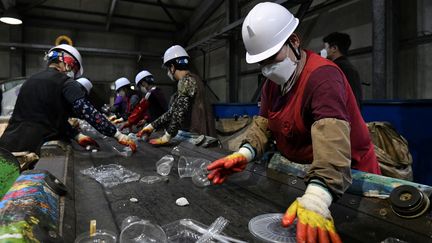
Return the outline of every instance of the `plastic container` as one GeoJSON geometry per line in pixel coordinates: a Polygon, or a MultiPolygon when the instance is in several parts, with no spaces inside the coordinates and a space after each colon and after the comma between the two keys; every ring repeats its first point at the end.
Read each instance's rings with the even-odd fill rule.
{"type": "Polygon", "coordinates": [[[128,137],[134,140],[138,140],[138,138],[135,133],[130,133],[129,132],[128,137]]]}
{"type": "MultiPolygon", "coordinates": [[[[194,243],[203,238],[204,235],[209,233],[209,226],[203,224],[199,222],[192,219],[181,219],[163,226],[162,227],[165,232],[170,243],[194,243]]],[[[247,242],[240,240],[221,234],[213,232],[213,239],[210,239],[205,242],[220,242],[243,243],[247,242]]],[[[223,226],[224,228],[226,224],[224,222],[223,226]]],[[[218,220],[214,221],[217,222],[218,220]]]]}
{"type": "Polygon", "coordinates": [[[205,229],[209,227],[201,223],[191,219],[180,219],[182,220],[175,221],[166,225],[162,226],[162,228],[165,232],[169,242],[172,243],[194,243],[203,235],[195,228],[189,225],[196,225],[200,228],[205,229]]]}
{"type": "Polygon", "coordinates": [[[158,174],[164,176],[170,175],[169,174],[170,172],[174,162],[174,157],[171,155],[164,155],[160,160],[156,162],[156,169],[158,174]]]}
{"type": "Polygon", "coordinates": [[[178,173],[180,178],[192,177],[193,172],[196,168],[200,168],[201,165],[205,163],[210,163],[210,161],[202,158],[190,157],[181,156],[179,159],[178,164],[178,173]]]}
{"type": "Polygon", "coordinates": [[[96,232],[94,235],[90,236],[90,232],[86,232],[81,234],[76,238],[74,242],[77,243],[116,243],[117,241],[117,236],[112,232],[107,230],[99,229],[101,230],[96,230],[96,232]]]}
{"type": "Polygon", "coordinates": [[[161,182],[165,182],[168,181],[168,177],[160,176],[143,176],[140,180],[139,182],[146,184],[153,184],[161,182]]]}
{"type": "Polygon", "coordinates": [[[133,140],[136,144],[137,146],[138,144],[139,138],[137,137],[135,133],[130,133],[129,132],[128,137],[133,140]]]}
{"type": "Polygon", "coordinates": [[[205,140],[206,139],[205,135],[201,135],[195,138],[191,139],[191,141],[193,144],[198,146],[198,145],[202,144],[205,140]]]}
{"type": "Polygon", "coordinates": [[[384,239],[386,240],[381,241],[381,243],[408,243],[408,242],[401,240],[397,238],[390,237],[388,238],[384,239]]]}
{"type": "Polygon", "coordinates": [[[250,220],[248,225],[250,233],[259,240],[264,242],[281,243],[296,243],[296,221],[289,227],[286,228],[282,227],[281,222],[283,214],[279,213],[273,213],[269,214],[265,214],[257,216],[250,220]]]}
{"type": "Polygon", "coordinates": [[[110,188],[125,183],[134,182],[140,180],[140,175],[134,172],[129,170],[122,166],[117,164],[110,164],[106,165],[101,165],[97,167],[92,167],[79,171],[83,174],[92,178],[101,184],[105,187],[110,188]]]}
{"type": "Polygon", "coordinates": [[[197,242],[198,243],[205,243],[211,240],[212,239],[216,239],[225,243],[229,243],[230,242],[225,239],[222,239],[220,234],[228,224],[229,222],[228,220],[223,217],[218,217],[211,225],[207,230],[207,232],[204,232],[197,242]]]}
{"type": "Polygon", "coordinates": [[[128,157],[132,156],[133,152],[132,152],[131,148],[126,146],[121,149],[120,150],[113,146],[114,151],[116,151],[116,153],[123,157],[128,157]]]}
{"type": "Polygon", "coordinates": [[[173,147],[173,149],[171,150],[171,154],[177,156],[181,156],[181,151],[179,147],[177,146],[173,147]]]}
{"type": "Polygon", "coordinates": [[[142,220],[137,216],[129,216],[124,219],[123,220],[121,226],[121,230],[122,230],[132,223],[142,220]]]}
{"type": "Polygon", "coordinates": [[[129,216],[123,220],[121,227],[122,230],[120,236],[120,243],[167,243],[167,237],[163,229],[158,225],[154,224],[147,220],[142,220],[136,216],[129,216]]]}
{"type": "Polygon", "coordinates": [[[208,169],[207,171],[207,167],[210,163],[210,161],[206,162],[203,162],[199,167],[195,168],[192,174],[192,181],[196,186],[201,187],[205,187],[211,185],[211,183],[208,179],[207,176],[209,173],[208,169]]]}

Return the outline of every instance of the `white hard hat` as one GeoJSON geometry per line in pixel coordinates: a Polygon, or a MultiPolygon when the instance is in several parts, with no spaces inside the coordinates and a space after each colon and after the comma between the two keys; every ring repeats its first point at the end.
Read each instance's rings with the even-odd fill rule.
{"type": "Polygon", "coordinates": [[[149,76],[153,76],[149,71],[145,70],[144,70],[140,72],[136,75],[135,80],[136,85],[138,85],[140,81],[144,78],[149,76]]]}
{"type": "Polygon", "coordinates": [[[93,86],[91,82],[91,81],[86,78],[80,78],[76,80],[78,82],[86,89],[87,93],[88,94],[89,94],[93,86]]]}
{"type": "Polygon", "coordinates": [[[127,78],[123,77],[120,78],[115,81],[115,89],[116,91],[125,86],[130,84],[130,82],[127,78]]]}
{"type": "Polygon", "coordinates": [[[64,44],[60,44],[62,45],[58,45],[50,49],[49,52],[53,51],[54,50],[62,50],[68,53],[72,56],[74,57],[74,58],[78,63],[80,67],[77,74],[76,73],[76,77],[80,77],[82,76],[84,71],[82,63],[82,58],[80,54],[77,49],[70,45],[64,44]]]}
{"type": "Polygon", "coordinates": [[[292,15],[286,8],[278,4],[269,2],[266,2],[258,4],[249,12],[244,21],[242,27],[242,36],[246,51],[246,63],[256,63],[264,60],[275,54],[281,49],[283,45],[291,35],[299,24],[299,20],[292,15]]]}
{"type": "Polygon", "coordinates": [[[174,45],[166,50],[164,54],[163,63],[164,65],[169,61],[179,57],[189,57],[189,56],[186,51],[182,46],[178,45],[174,45]]]}

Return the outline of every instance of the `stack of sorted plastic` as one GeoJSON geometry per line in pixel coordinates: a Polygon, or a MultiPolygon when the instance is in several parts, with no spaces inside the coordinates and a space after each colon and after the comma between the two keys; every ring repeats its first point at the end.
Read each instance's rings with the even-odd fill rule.
{"type": "Polygon", "coordinates": [[[97,167],[92,167],[82,170],[81,169],[81,173],[90,177],[96,180],[105,187],[109,188],[125,183],[137,181],[140,179],[140,175],[127,169],[120,165],[116,164],[110,164],[108,165],[101,165],[97,167]]]}

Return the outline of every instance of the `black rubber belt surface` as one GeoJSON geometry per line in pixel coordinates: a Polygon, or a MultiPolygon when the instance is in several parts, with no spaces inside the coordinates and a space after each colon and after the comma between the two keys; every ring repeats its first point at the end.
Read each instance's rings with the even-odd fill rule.
{"type": "MultiPolygon", "coordinates": [[[[302,195],[305,187],[303,180],[293,177],[266,170],[260,165],[250,164],[245,172],[232,176],[225,185],[200,188],[193,185],[190,178],[179,179],[175,162],[167,183],[163,183],[148,185],[136,182],[119,185],[110,189],[106,189],[92,179],[81,174],[80,170],[99,165],[117,163],[143,176],[156,175],[155,164],[159,159],[170,152],[173,146],[156,148],[146,143],[140,142],[137,153],[128,158],[120,157],[113,151],[112,146],[123,148],[113,140],[109,138],[104,140],[97,140],[101,146],[101,152],[95,153],[86,152],[79,147],[75,147],[73,158],[74,199],[76,216],[76,235],[88,230],[90,219],[96,219],[98,223],[98,228],[107,229],[118,233],[122,221],[125,217],[133,215],[150,220],[160,225],[166,224],[179,219],[190,218],[208,225],[221,215],[231,222],[224,232],[230,236],[251,242],[255,241],[247,228],[250,219],[258,215],[268,213],[283,213],[295,198],[302,195]],[[176,206],[175,202],[178,197],[186,197],[191,204],[185,207],[176,206]],[[128,200],[133,197],[139,201],[134,203],[128,200]],[[273,179],[267,178],[271,174],[273,179]]],[[[425,217],[409,221],[403,220],[393,215],[386,200],[366,199],[352,195],[346,194],[337,202],[332,204],[331,211],[336,223],[336,227],[344,242],[379,242],[388,237],[393,237],[412,242],[428,242],[431,225],[427,224],[425,217]],[[380,216],[381,208],[386,210],[387,214],[380,216]]],[[[211,160],[218,158],[227,153],[223,151],[202,149],[186,143],[181,143],[181,149],[187,156],[202,157],[211,160]]],[[[74,241],[67,239],[66,243],[74,241]]]]}

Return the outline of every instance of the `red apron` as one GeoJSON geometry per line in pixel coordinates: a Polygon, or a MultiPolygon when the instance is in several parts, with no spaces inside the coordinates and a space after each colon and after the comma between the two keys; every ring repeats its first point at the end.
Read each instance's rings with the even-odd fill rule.
{"type": "MultiPolygon", "coordinates": [[[[269,128],[274,136],[278,150],[288,159],[300,163],[312,163],[313,159],[313,151],[311,133],[310,127],[306,127],[302,114],[302,107],[304,100],[304,92],[310,77],[311,73],[321,66],[331,66],[335,67],[343,74],[343,72],[332,62],[319,56],[313,52],[307,51],[307,61],[301,74],[291,91],[293,95],[287,100],[285,105],[277,111],[272,111],[268,110],[269,128]]],[[[352,168],[362,171],[381,175],[380,170],[368,130],[359,110],[353,93],[344,75],[343,75],[347,97],[346,103],[350,126],[351,128],[350,132],[352,168]]],[[[276,88],[279,89],[280,87],[268,79],[265,88],[267,90],[276,88]]],[[[268,104],[271,104],[275,97],[268,96],[268,100],[264,101],[268,104]]]]}

